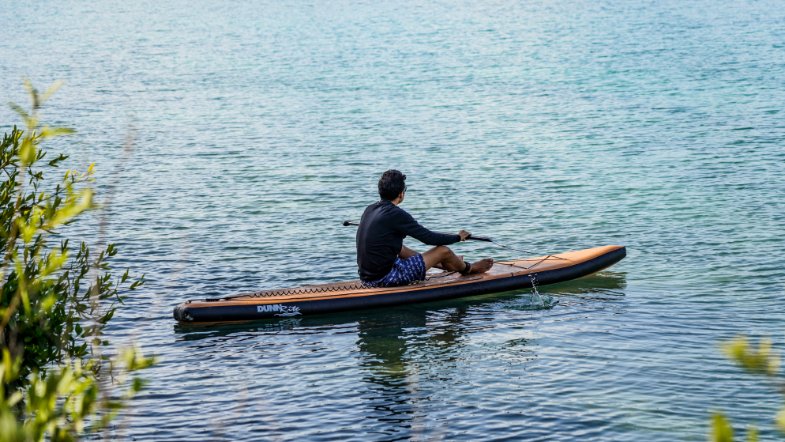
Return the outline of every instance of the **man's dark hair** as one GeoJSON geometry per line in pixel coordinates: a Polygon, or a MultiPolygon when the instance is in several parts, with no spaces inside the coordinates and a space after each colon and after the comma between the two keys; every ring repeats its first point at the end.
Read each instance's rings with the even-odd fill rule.
{"type": "Polygon", "coordinates": [[[380,197],[386,200],[390,200],[391,201],[398,197],[399,194],[404,191],[406,187],[405,182],[407,176],[397,170],[391,169],[383,173],[378,183],[378,189],[380,197]]]}

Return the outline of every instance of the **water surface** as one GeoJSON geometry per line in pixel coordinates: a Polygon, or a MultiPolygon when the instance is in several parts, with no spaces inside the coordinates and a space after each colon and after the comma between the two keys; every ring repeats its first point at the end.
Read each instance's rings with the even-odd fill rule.
{"type": "MultiPolygon", "coordinates": [[[[785,244],[785,125],[781,111],[785,98],[785,11],[780,2],[439,2],[303,2],[79,2],[11,2],[0,9],[0,101],[24,102],[21,80],[26,75],[42,86],[58,78],[67,82],[46,110],[48,121],[77,127],[79,135],[51,146],[71,153],[73,168],[96,162],[106,210],[79,227],[89,233],[101,219],[122,252],[118,264],[146,274],[147,284],[119,311],[108,337],[118,343],[134,341],[161,358],[145,375],[151,382],[114,428],[118,438],[140,440],[705,440],[710,410],[725,409],[735,423],[763,427],[763,439],[775,438],[771,421],[781,402],[772,388],[741,372],[721,355],[716,343],[742,333],[782,340],[785,271],[777,260],[785,244]],[[394,166],[409,175],[406,209],[433,230],[454,231],[463,228],[542,254],[614,243],[628,246],[628,257],[605,273],[540,290],[559,302],[550,309],[533,309],[529,290],[379,311],[208,328],[178,327],[171,318],[172,307],[188,298],[355,278],[353,229],[340,226],[374,201],[377,175],[394,166]]],[[[517,254],[485,244],[465,243],[455,247],[468,257],[514,258],[517,254]]],[[[17,119],[4,107],[0,120],[6,130],[17,119]]]]}

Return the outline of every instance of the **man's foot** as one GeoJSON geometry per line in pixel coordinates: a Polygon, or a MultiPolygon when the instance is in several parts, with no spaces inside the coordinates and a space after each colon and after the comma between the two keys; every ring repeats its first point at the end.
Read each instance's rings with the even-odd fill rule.
{"type": "Polygon", "coordinates": [[[475,262],[471,264],[471,268],[469,274],[479,274],[484,273],[491,269],[494,262],[492,258],[486,258],[475,262]]]}

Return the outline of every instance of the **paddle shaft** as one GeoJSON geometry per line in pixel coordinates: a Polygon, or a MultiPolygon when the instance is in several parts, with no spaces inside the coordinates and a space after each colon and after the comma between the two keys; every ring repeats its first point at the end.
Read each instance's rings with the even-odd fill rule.
{"type": "MultiPolygon", "coordinates": [[[[471,235],[465,239],[470,240],[472,240],[488,242],[493,242],[492,238],[480,236],[471,235]]],[[[343,222],[343,226],[359,226],[359,223],[354,222],[347,220],[343,222]]]]}

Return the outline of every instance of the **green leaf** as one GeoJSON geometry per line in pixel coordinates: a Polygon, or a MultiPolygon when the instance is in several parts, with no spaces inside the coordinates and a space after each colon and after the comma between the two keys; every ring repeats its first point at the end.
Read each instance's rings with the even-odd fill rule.
{"type": "Polygon", "coordinates": [[[62,80],[56,80],[40,97],[40,103],[42,104],[46,101],[56,92],[61,88],[64,83],[62,80]]]}
{"type": "MultiPolygon", "coordinates": [[[[52,167],[56,167],[60,164],[59,163],[67,159],[68,157],[67,155],[61,154],[57,157],[53,159],[48,162],[48,165],[52,167]]],[[[59,190],[59,186],[58,185],[58,189],[55,190],[59,190]]]]}
{"type": "Polygon", "coordinates": [[[733,442],[733,429],[729,422],[722,413],[714,413],[712,417],[712,430],[710,436],[710,441],[715,442],[733,442]]]}
{"type": "Polygon", "coordinates": [[[45,312],[49,312],[56,302],[56,298],[55,295],[49,295],[43,299],[42,304],[41,302],[41,307],[45,312]]]}
{"type": "Polygon", "coordinates": [[[765,374],[771,376],[776,375],[779,369],[780,361],[777,355],[772,352],[772,342],[768,339],[761,339],[757,349],[752,348],[746,337],[740,336],[722,344],[722,348],[728,357],[732,359],[748,371],[754,373],[765,374]]]}
{"type": "Polygon", "coordinates": [[[29,78],[24,78],[23,81],[23,85],[28,94],[37,96],[37,91],[32,84],[32,83],[29,78]]]}
{"type": "Polygon", "coordinates": [[[20,276],[18,281],[17,293],[22,301],[23,306],[25,315],[30,316],[32,312],[29,296],[27,285],[25,279],[26,275],[21,261],[17,258],[15,260],[15,264],[16,274],[20,276]]]}
{"type": "Polygon", "coordinates": [[[8,405],[13,407],[14,406],[21,400],[22,400],[24,396],[23,396],[22,392],[18,391],[15,391],[8,399],[6,399],[8,405]]]}
{"type": "Polygon", "coordinates": [[[137,377],[133,379],[132,384],[132,391],[135,393],[141,391],[144,386],[145,386],[147,382],[143,379],[137,377]]]}
{"type": "Polygon", "coordinates": [[[53,273],[63,267],[69,256],[68,252],[62,252],[58,250],[54,250],[48,254],[44,262],[45,266],[41,269],[38,277],[43,278],[53,273]]]}
{"type": "Polygon", "coordinates": [[[28,166],[32,164],[36,159],[37,154],[37,150],[34,142],[31,137],[28,136],[23,139],[19,152],[19,158],[23,165],[24,166],[28,166]]]}
{"type": "Polygon", "coordinates": [[[52,128],[47,126],[40,130],[39,135],[42,138],[48,138],[60,136],[73,134],[76,132],[74,129],[62,127],[56,127],[52,128]]]}
{"type": "Polygon", "coordinates": [[[11,102],[7,103],[11,109],[16,113],[27,123],[31,118],[31,116],[20,106],[15,103],[11,102]]]}
{"type": "Polygon", "coordinates": [[[753,427],[749,427],[747,433],[747,441],[750,442],[758,442],[758,432],[757,428],[753,427]]]}
{"type": "Polygon", "coordinates": [[[39,227],[35,225],[27,223],[25,219],[19,217],[16,224],[23,241],[26,243],[30,243],[37,232],[39,227]]]}
{"type": "Polygon", "coordinates": [[[26,78],[23,81],[23,85],[26,90],[30,96],[32,104],[33,111],[37,110],[41,104],[39,95],[37,89],[35,88],[30,80],[26,78]]]}
{"type": "Polygon", "coordinates": [[[71,196],[69,196],[67,203],[61,208],[57,210],[53,216],[44,224],[43,228],[49,230],[66,223],[83,212],[93,207],[93,190],[88,188],[75,193],[71,196]]]}
{"type": "Polygon", "coordinates": [[[775,420],[777,427],[780,431],[780,432],[785,433],[785,407],[778,412],[778,413],[775,420]]]}

